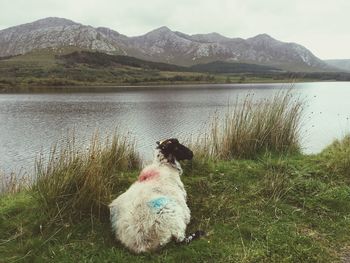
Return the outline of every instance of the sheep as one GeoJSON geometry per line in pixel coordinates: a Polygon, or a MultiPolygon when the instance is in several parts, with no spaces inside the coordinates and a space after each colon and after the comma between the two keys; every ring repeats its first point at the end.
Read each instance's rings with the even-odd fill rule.
{"type": "Polygon", "coordinates": [[[190,160],[194,157],[192,151],[183,145],[176,139],[172,138],[161,142],[157,142],[157,145],[153,162],[142,170],[137,181],[132,184],[129,189],[118,197],[109,205],[110,211],[112,228],[117,239],[129,249],[136,253],[153,251],[165,245],[173,238],[178,242],[188,242],[195,238],[202,233],[198,232],[186,238],[185,233],[187,224],[190,222],[190,210],[186,203],[187,195],[183,184],[179,176],[183,173],[179,160],[190,160]]]}

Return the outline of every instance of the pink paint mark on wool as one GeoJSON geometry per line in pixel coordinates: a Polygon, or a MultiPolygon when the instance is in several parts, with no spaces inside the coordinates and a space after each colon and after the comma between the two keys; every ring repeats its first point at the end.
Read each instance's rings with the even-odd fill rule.
{"type": "Polygon", "coordinates": [[[142,171],[140,175],[139,176],[138,181],[141,182],[147,181],[153,179],[158,176],[159,176],[159,171],[151,169],[152,170],[146,170],[142,171]]]}

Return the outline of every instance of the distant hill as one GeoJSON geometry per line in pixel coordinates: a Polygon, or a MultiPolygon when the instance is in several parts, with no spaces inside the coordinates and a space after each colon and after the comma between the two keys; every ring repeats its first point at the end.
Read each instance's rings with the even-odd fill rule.
{"type": "Polygon", "coordinates": [[[99,52],[78,51],[77,51],[63,55],[59,55],[55,57],[62,60],[68,65],[73,66],[76,64],[84,64],[93,67],[100,67],[127,66],[148,69],[153,69],[163,71],[191,72],[216,73],[260,73],[283,72],[282,70],[272,67],[253,64],[224,62],[220,61],[194,65],[190,67],[185,67],[169,64],[168,63],[152,62],[139,59],[133,57],[117,55],[111,55],[99,52]]]}
{"type": "Polygon", "coordinates": [[[80,64],[84,64],[89,65],[94,67],[99,66],[105,67],[118,66],[127,66],[140,68],[147,69],[155,69],[163,71],[189,71],[189,68],[165,63],[147,61],[128,56],[116,55],[111,55],[104,53],[98,52],[80,51],[76,51],[71,53],[63,55],[57,56],[56,57],[65,61],[69,65],[80,64]]]}
{"type": "Polygon", "coordinates": [[[102,87],[110,86],[137,85],[146,85],[204,83],[231,83],[254,82],[276,82],[308,80],[333,80],[350,81],[350,73],[340,72],[291,72],[279,70],[273,67],[253,64],[223,62],[219,61],[185,67],[164,63],[148,61],[132,57],[119,55],[112,55],[100,52],[94,52],[73,47],[53,48],[40,49],[21,55],[0,58],[0,92],[33,91],[45,89],[49,92],[53,86],[66,90],[71,90],[72,86],[89,87],[96,87],[97,91],[102,87]]]}
{"type": "Polygon", "coordinates": [[[273,67],[266,66],[253,64],[239,63],[234,63],[218,61],[214,61],[216,62],[212,62],[204,64],[198,64],[191,67],[194,71],[204,72],[217,73],[265,73],[278,72],[282,72],[284,71],[273,67]]]}
{"type": "Polygon", "coordinates": [[[326,63],[341,70],[350,72],[350,59],[335,59],[331,60],[325,60],[326,63]]]}
{"type": "Polygon", "coordinates": [[[51,17],[30,23],[8,28],[0,31],[0,56],[9,56],[27,53],[34,50],[49,48],[72,47],[118,55],[130,56],[145,60],[173,64],[181,66],[188,66],[219,61],[262,65],[290,71],[298,72],[333,71],[332,67],[312,54],[309,50],[298,44],[279,41],[266,34],[262,34],[247,39],[226,37],[216,33],[190,35],[172,30],[166,27],[161,27],[138,37],[129,37],[111,29],[103,27],[96,28],[78,23],[67,19],[51,17]]]}

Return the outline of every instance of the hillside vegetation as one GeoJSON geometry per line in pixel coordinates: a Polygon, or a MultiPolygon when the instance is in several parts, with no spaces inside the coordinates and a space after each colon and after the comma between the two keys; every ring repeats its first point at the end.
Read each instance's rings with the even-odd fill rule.
{"type": "Polygon", "coordinates": [[[336,141],[319,154],[308,156],[300,153],[298,130],[302,104],[287,94],[278,94],[273,100],[252,104],[246,99],[245,106],[231,109],[228,113],[224,126],[213,125],[213,129],[206,136],[193,141],[191,147],[195,153],[194,161],[183,163],[184,173],[182,178],[188,194],[188,202],[192,215],[188,233],[201,229],[207,232],[206,236],[187,245],[172,242],[157,252],[134,255],[115,240],[111,231],[107,206],[112,200],[126,190],[137,178],[140,168],[140,160],[131,139],[118,134],[104,141],[100,141],[98,136],[94,136],[87,150],[82,150],[74,144],[74,138],[53,148],[49,160],[37,160],[35,181],[29,187],[17,180],[9,180],[0,198],[0,262],[299,262],[340,262],[350,257],[350,196],[349,157],[350,150],[349,137],[336,141]],[[259,125],[252,125],[256,116],[266,115],[259,125]]]}
{"type": "Polygon", "coordinates": [[[188,72],[174,72],[175,66],[159,63],[154,63],[127,57],[110,56],[105,54],[80,51],[79,52],[74,48],[53,50],[51,49],[41,50],[31,53],[2,60],[0,60],[0,88],[4,91],[31,91],[40,88],[79,86],[97,86],[132,85],[146,83],[158,83],[197,82],[212,81],[213,77],[207,74],[188,72]]]}
{"type": "Polygon", "coordinates": [[[38,50],[28,54],[0,59],[0,91],[6,92],[43,90],[47,91],[55,88],[63,88],[67,90],[72,90],[74,86],[81,87],[102,87],[140,85],[178,84],[187,83],[234,83],[257,82],[271,82],[323,80],[350,80],[350,73],[293,73],[281,71],[276,68],[252,64],[217,62],[206,64],[200,64],[190,67],[183,67],[164,63],[152,62],[126,56],[115,55],[81,50],[73,47],[67,48],[47,49],[38,50]]]}
{"type": "Polygon", "coordinates": [[[261,73],[285,72],[283,70],[268,66],[258,65],[254,64],[238,63],[232,63],[228,62],[216,61],[217,62],[213,62],[205,64],[198,64],[191,67],[192,70],[202,72],[223,73],[257,73],[255,74],[261,73]]]}

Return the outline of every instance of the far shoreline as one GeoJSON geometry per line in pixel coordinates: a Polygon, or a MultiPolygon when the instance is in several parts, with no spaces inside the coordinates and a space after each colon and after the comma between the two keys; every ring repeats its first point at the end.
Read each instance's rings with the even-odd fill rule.
{"type": "Polygon", "coordinates": [[[311,83],[324,82],[335,83],[346,82],[348,81],[326,80],[304,80],[274,81],[264,81],[237,83],[204,83],[206,82],[200,83],[196,82],[190,83],[141,83],[138,85],[133,84],[127,85],[123,84],[107,85],[100,84],[92,85],[71,85],[49,86],[34,86],[12,87],[0,87],[0,94],[13,94],[58,93],[81,93],[88,92],[95,93],[127,91],[150,90],[169,89],[173,88],[180,89],[201,89],[224,88],[244,88],[252,85],[256,87],[270,85],[282,87],[287,84],[289,89],[292,86],[297,83],[311,83]]]}

